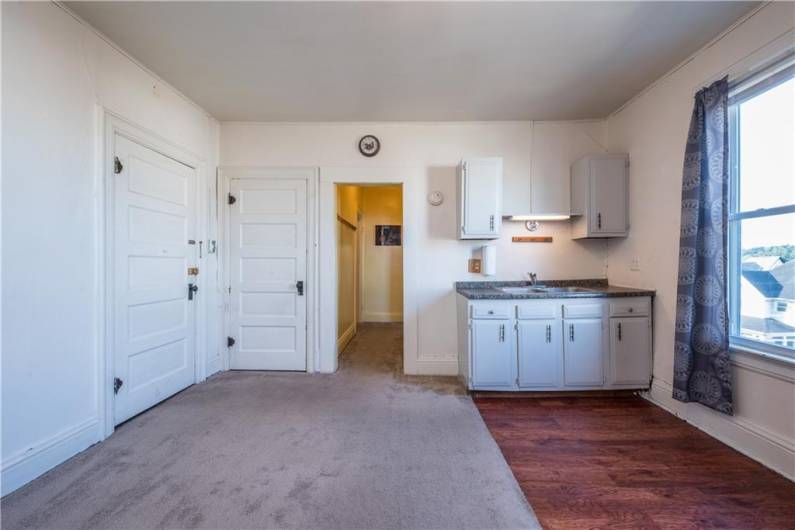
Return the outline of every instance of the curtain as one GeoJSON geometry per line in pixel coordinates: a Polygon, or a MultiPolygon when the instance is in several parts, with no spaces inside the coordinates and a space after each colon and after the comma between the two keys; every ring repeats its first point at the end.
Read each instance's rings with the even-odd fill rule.
{"type": "Polygon", "coordinates": [[[679,401],[700,403],[726,414],[733,415],[732,378],[728,346],[727,262],[728,153],[728,82],[725,78],[696,93],[686,146],[683,172],[678,283],[675,330],[674,372],[673,397],[679,401]]]}

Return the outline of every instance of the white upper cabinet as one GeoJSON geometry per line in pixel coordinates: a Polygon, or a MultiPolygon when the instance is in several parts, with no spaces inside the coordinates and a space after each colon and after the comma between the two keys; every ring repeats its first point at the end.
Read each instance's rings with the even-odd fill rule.
{"type": "Polygon", "coordinates": [[[459,239],[495,239],[499,237],[502,215],[501,210],[503,163],[502,158],[474,158],[462,160],[459,166],[457,187],[458,203],[459,239]]]}
{"type": "Polygon", "coordinates": [[[628,235],[629,225],[628,198],[628,177],[629,159],[627,154],[601,154],[585,156],[574,163],[571,168],[571,213],[574,218],[572,225],[572,238],[589,238],[622,237],[628,235]]]}

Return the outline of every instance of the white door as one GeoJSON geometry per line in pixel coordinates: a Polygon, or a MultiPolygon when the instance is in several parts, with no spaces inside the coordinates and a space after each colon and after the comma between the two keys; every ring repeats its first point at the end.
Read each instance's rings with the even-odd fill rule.
{"type": "Polygon", "coordinates": [[[195,379],[195,312],[197,293],[189,293],[189,284],[196,284],[196,276],[188,276],[188,268],[196,265],[196,246],[188,243],[195,239],[195,202],[196,170],[125,138],[117,135],[115,139],[116,172],[113,176],[113,242],[114,368],[117,393],[115,397],[115,423],[120,423],[192,384],[195,379]]]}
{"type": "Polygon", "coordinates": [[[627,161],[623,156],[614,158],[600,158],[591,160],[591,185],[592,197],[591,220],[592,232],[596,234],[624,234],[627,229],[627,170],[626,165],[627,161]]]}
{"type": "Polygon", "coordinates": [[[472,368],[473,388],[503,388],[515,386],[516,352],[514,347],[515,341],[511,321],[507,320],[472,320],[471,338],[472,344],[472,368]]]}
{"type": "Polygon", "coordinates": [[[651,352],[650,343],[651,339],[650,320],[644,317],[636,317],[632,318],[610,318],[611,334],[610,340],[611,356],[612,385],[637,385],[645,387],[649,385],[651,373],[651,352]]]}
{"type": "Polygon", "coordinates": [[[583,318],[581,319],[567,319],[563,321],[564,329],[564,378],[566,386],[602,386],[604,382],[603,373],[602,318],[583,318]]]}
{"type": "Polygon", "coordinates": [[[561,386],[561,323],[560,319],[519,320],[517,325],[518,331],[518,382],[520,388],[555,388],[561,386]]]}
{"type": "Polygon", "coordinates": [[[235,201],[230,206],[230,257],[231,333],[235,342],[230,351],[230,368],[248,370],[279,370],[306,371],[306,304],[307,252],[307,181],[297,179],[232,179],[231,194],[235,201]]]}

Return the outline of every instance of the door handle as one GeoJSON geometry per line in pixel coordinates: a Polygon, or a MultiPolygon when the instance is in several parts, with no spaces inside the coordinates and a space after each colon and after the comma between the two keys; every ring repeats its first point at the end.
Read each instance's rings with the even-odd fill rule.
{"type": "Polygon", "coordinates": [[[189,283],[188,286],[188,300],[193,300],[194,298],[194,293],[198,291],[198,287],[197,285],[193,283],[189,283]]]}
{"type": "Polygon", "coordinates": [[[296,283],[296,287],[298,296],[303,296],[304,290],[304,283],[303,281],[299,281],[296,283]]]}

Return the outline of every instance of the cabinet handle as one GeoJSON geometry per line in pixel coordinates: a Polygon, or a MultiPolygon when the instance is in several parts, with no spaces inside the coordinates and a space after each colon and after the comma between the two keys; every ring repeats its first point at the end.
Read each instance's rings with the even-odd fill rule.
{"type": "Polygon", "coordinates": [[[600,230],[602,227],[602,218],[601,213],[598,213],[597,216],[597,225],[600,230]]]}
{"type": "Polygon", "coordinates": [[[574,328],[574,324],[570,324],[569,335],[570,340],[572,343],[575,339],[574,328]]]}
{"type": "Polygon", "coordinates": [[[547,325],[546,328],[546,342],[549,343],[551,342],[551,325],[547,325]]]}
{"type": "Polygon", "coordinates": [[[490,215],[490,230],[494,230],[495,225],[494,220],[495,222],[495,217],[494,215],[490,215]]]}
{"type": "Polygon", "coordinates": [[[505,334],[505,325],[503,324],[500,325],[499,336],[499,340],[500,342],[504,342],[505,334]]]}
{"type": "Polygon", "coordinates": [[[620,341],[622,340],[622,327],[621,323],[618,323],[617,328],[617,333],[619,342],[620,341]]]}

